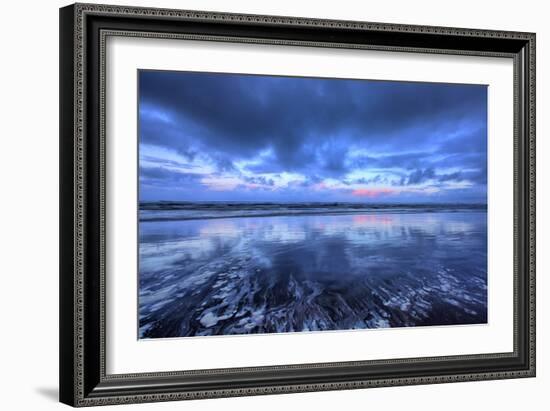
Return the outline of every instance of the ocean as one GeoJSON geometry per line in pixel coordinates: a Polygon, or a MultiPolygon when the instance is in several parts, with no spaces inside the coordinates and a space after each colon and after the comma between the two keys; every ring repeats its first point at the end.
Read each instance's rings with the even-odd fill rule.
{"type": "Polygon", "coordinates": [[[338,330],[447,325],[480,324],[487,323],[487,214],[485,205],[429,204],[282,203],[222,203],[158,202],[140,204],[139,231],[139,338],[157,338],[338,330]]]}

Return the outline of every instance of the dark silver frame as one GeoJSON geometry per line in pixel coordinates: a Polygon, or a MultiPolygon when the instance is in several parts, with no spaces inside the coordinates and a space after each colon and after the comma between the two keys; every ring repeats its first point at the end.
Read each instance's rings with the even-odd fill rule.
{"type": "Polygon", "coordinates": [[[60,401],[75,406],[84,406],[311,391],[527,377],[535,377],[535,34],[529,33],[326,20],[83,4],[74,4],[60,10],[60,357],[60,401]],[[107,375],[105,371],[105,138],[106,40],[108,36],[128,36],[301,46],[467,55],[511,58],[514,65],[514,221],[514,278],[514,351],[506,353],[364,361],[359,358],[352,362],[286,365],[208,370],[186,370],[169,372],[107,375]]]}

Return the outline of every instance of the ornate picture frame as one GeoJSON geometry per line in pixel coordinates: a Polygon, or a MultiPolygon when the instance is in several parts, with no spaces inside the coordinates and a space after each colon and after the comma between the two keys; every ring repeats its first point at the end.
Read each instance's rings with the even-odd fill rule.
{"type": "Polygon", "coordinates": [[[531,33],[267,16],[85,4],[74,4],[60,10],[60,351],[60,401],[73,406],[85,406],[360,388],[528,377],[535,377],[535,34],[531,33]],[[106,368],[107,344],[106,261],[109,257],[106,239],[109,217],[106,213],[106,157],[110,156],[107,148],[105,92],[110,85],[106,68],[106,40],[111,37],[127,37],[312,47],[334,49],[472,56],[510,59],[513,63],[513,171],[513,262],[513,350],[509,352],[481,353],[463,355],[365,360],[357,357],[354,361],[272,365],[251,367],[192,369],[137,373],[109,374],[106,368]]]}

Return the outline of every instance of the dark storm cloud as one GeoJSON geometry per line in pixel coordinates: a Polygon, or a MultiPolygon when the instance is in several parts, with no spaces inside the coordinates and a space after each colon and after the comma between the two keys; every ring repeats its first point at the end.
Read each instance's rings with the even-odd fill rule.
{"type": "Polygon", "coordinates": [[[145,114],[141,138],[144,143],[159,144],[177,148],[182,154],[191,151],[189,139],[199,137],[205,148],[232,158],[254,156],[258,151],[269,147],[273,149],[277,165],[286,170],[300,170],[311,167],[313,161],[321,169],[333,174],[342,174],[346,168],[343,162],[346,146],[357,141],[367,139],[370,145],[385,147],[398,140],[401,150],[432,143],[433,131],[448,131],[451,121],[456,126],[464,119],[483,121],[485,114],[484,87],[426,83],[370,82],[351,80],[328,81],[323,79],[315,79],[195,73],[141,71],[140,76],[140,100],[143,110],[152,107],[170,118],[171,123],[149,125],[145,114]],[[328,148],[318,142],[329,142],[328,148]],[[405,129],[409,135],[402,135],[405,129]]]}
{"type": "Polygon", "coordinates": [[[456,172],[447,174],[440,175],[438,176],[438,180],[442,182],[449,181],[461,181],[463,180],[461,172],[456,172]]]}
{"type": "Polygon", "coordinates": [[[423,169],[418,169],[416,170],[408,176],[407,184],[409,185],[413,185],[419,184],[427,180],[434,178],[435,174],[435,172],[433,168],[429,168],[422,170],[423,169]]]}
{"type": "Polygon", "coordinates": [[[407,176],[402,176],[399,185],[417,185],[429,181],[443,182],[454,181],[458,182],[463,180],[462,173],[458,171],[458,172],[449,173],[445,174],[437,174],[434,168],[427,168],[425,169],[417,169],[415,170],[407,176]]]}
{"type": "Polygon", "coordinates": [[[345,180],[344,183],[348,185],[351,184],[363,184],[367,185],[380,184],[387,184],[390,182],[388,178],[389,177],[384,177],[379,174],[378,174],[371,178],[361,178],[350,180],[345,180]]]}
{"type": "MultiPolygon", "coordinates": [[[[361,183],[360,178],[353,181],[344,177],[354,169],[379,170],[380,178],[364,177],[362,184],[391,184],[414,185],[431,179],[441,182],[465,179],[467,174],[437,173],[437,169],[450,167],[482,170],[486,162],[486,130],[487,103],[485,86],[403,82],[344,80],[183,72],[141,71],[139,75],[140,119],[140,140],[142,144],[174,150],[190,162],[201,156],[208,159],[218,173],[237,172],[236,164],[244,162],[243,170],[254,174],[299,173],[304,176],[303,187],[314,186],[325,178],[340,179],[344,184],[361,183]],[[383,170],[392,170],[392,178],[383,170]]],[[[482,176],[470,174],[477,184],[484,184],[482,176]]]]}
{"type": "Polygon", "coordinates": [[[183,172],[170,170],[163,167],[140,167],[140,180],[144,183],[152,183],[159,182],[163,184],[172,183],[197,182],[201,176],[197,174],[183,172]]]}
{"type": "Polygon", "coordinates": [[[261,176],[256,177],[256,176],[251,177],[245,176],[243,176],[243,180],[247,182],[247,183],[260,185],[267,186],[273,186],[274,184],[274,180],[272,179],[261,176]]]}
{"type": "Polygon", "coordinates": [[[434,154],[430,151],[414,151],[416,152],[404,153],[395,153],[377,156],[358,156],[352,163],[352,168],[390,168],[395,167],[409,169],[421,167],[426,164],[426,161],[430,161],[430,157],[434,154]]]}

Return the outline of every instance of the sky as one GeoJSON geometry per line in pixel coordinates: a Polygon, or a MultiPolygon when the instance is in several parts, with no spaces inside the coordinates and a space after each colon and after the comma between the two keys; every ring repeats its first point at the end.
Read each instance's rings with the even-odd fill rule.
{"type": "Polygon", "coordinates": [[[212,73],[140,70],[139,75],[139,141],[140,201],[232,201],[299,202],[316,201],[394,203],[486,203],[487,179],[487,86],[477,85],[292,77],[212,73]]]}

